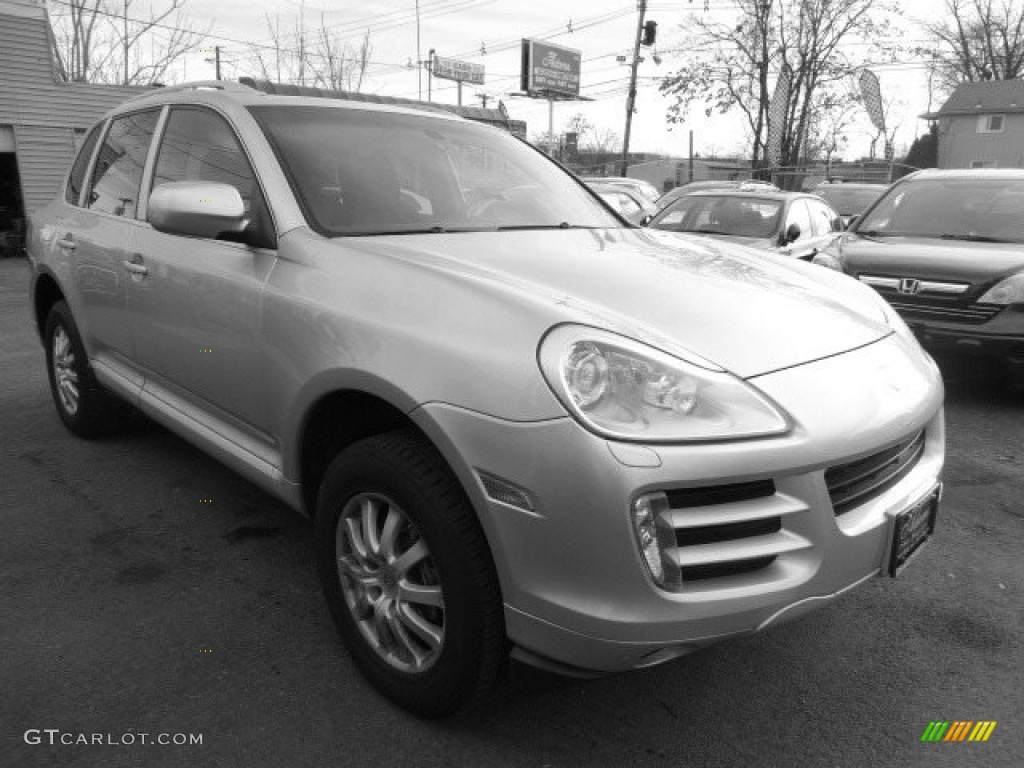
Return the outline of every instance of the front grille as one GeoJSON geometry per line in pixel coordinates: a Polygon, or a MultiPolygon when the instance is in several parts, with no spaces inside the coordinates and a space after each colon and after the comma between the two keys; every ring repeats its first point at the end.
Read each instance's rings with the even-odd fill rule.
{"type": "Polygon", "coordinates": [[[710,565],[702,565],[685,567],[681,568],[681,576],[684,583],[709,579],[748,574],[765,569],[778,559],[775,555],[757,558],[710,565]]]}
{"type": "Polygon", "coordinates": [[[829,468],[825,473],[825,479],[835,514],[839,516],[877,497],[896,484],[914,468],[924,451],[924,432],[889,448],[862,459],[829,468]]]}
{"type": "Polygon", "coordinates": [[[670,508],[679,509],[722,504],[770,496],[775,493],[775,483],[769,480],[723,485],[671,490],[666,492],[670,508]]]}
{"type": "Polygon", "coordinates": [[[976,303],[965,306],[946,305],[935,303],[897,301],[889,297],[898,295],[886,292],[886,296],[892,306],[906,321],[923,321],[956,322],[968,324],[982,324],[992,319],[1003,307],[999,305],[976,303]]]}
{"type": "Polygon", "coordinates": [[[783,519],[788,514],[804,511],[805,507],[793,498],[778,494],[773,480],[764,480],[744,483],[669,490],[665,492],[669,507],[668,515],[675,535],[675,547],[670,554],[679,566],[684,590],[693,583],[753,574],[768,568],[783,554],[809,547],[811,542],[783,528],[783,519]]]}

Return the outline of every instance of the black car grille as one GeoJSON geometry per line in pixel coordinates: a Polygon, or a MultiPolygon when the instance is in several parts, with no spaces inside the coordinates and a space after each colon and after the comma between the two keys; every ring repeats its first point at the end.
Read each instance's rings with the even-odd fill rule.
{"type": "Polygon", "coordinates": [[[892,307],[906,320],[949,322],[957,322],[969,324],[982,324],[993,318],[1004,307],[1000,305],[975,303],[964,306],[959,306],[947,304],[916,302],[907,302],[894,299],[899,295],[887,291],[885,295],[892,307]]]}
{"type": "Polygon", "coordinates": [[[862,459],[829,468],[825,473],[825,479],[835,514],[839,516],[873,499],[895,485],[913,469],[923,453],[925,440],[923,432],[896,445],[862,459]]]}

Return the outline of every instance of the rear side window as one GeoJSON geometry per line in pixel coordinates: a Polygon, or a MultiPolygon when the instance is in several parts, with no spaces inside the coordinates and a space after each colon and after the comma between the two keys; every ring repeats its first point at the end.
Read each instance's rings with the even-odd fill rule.
{"type": "Polygon", "coordinates": [[[258,199],[259,192],[253,171],[230,125],[218,114],[202,108],[173,108],[166,125],[158,154],[153,180],[153,189],[164,183],[184,181],[203,181],[229,184],[239,191],[248,212],[252,211],[254,199],[258,199]]]}
{"type": "Polygon", "coordinates": [[[830,233],[841,229],[840,223],[838,217],[827,206],[812,200],[808,200],[807,203],[810,209],[812,222],[812,231],[815,236],[826,235],[830,233]]]}
{"type": "Polygon", "coordinates": [[[795,224],[800,228],[800,233],[797,239],[800,240],[810,237],[812,233],[811,219],[806,204],[802,199],[792,201],[787,220],[785,232],[791,225],[795,224]]]}
{"type": "Polygon", "coordinates": [[[99,136],[102,123],[94,127],[84,141],[74,162],[65,192],[65,199],[67,203],[77,206],[80,198],[80,193],[83,186],[90,159],[99,136]]]}
{"type": "Polygon", "coordinates": [[[114,119],[98,154],[92,178],[88,206],[92,210],[130,218],[135,217],[144,166],[160,110],[155,109],[114,119]]]}

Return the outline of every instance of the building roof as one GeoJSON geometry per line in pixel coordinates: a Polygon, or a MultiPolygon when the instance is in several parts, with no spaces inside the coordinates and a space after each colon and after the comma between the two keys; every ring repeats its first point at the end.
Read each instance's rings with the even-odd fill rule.
{"type": "Polygon", "coordinates": [[[12,125],[23,203],[28,213],[49,201],[59,189],[76,148],[76,140],[110,108],[147,89],[134,87],[62,82],[57,76],[52,56],[52,39],[43,0],[0,0],[0,125],[12,125]]]}
{"type": "Polygon", "coordinates": [[[57,78],[51,52],[52,48],[49,25],[44,6],[39,0],[0,0],[0,114],[0,124],[62,127],[86,129],[110,108],[148,89],[135,87],[63,82],[57,78]]]}
{"type": "Polygon", "coordinates": [[[956,115],[970,115],[994,113],[1007,113],[1024,112],[1024,80],[1000,80],[996,81],[970,82],[959,84],[950,96],[938,111],[924,114],[922,118],[931,119],[956,115]]]}

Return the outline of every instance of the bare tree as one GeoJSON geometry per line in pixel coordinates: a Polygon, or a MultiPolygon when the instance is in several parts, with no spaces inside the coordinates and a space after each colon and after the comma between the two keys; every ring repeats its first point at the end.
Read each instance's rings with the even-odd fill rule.
{"type": "Polygon", "coordinates": [[[49,11],[58,71],[63,80],[73,81],[146,85],[163,80],[171,67],[187,53],[200,45],[210,30],[200,31],[193,27],[182,10],[186,0],[169,0],[160,11],[151,5],[147,11],[135,10],[135,0],[125,0],[115,5],[105,0],[67,0],[49,11]]]}
{"type": "Polygon", "coordinates": [[[580,142],[594,130],[594,126],[586,117],[583,113],[576,113],[567,120],[564,129],[565,132],[569,132],[576,133],[580,142]]]}
{"type": "Polygon", "coordinates": [[[321,26],[318,32],[312,67],[317,84],[331,89],[357,92],[361,90],[371,52],[369,30],[367,30],[358,46],[349,46],[340,36],[330,31],[321,17],[321,26]]]}
{"type": "Polygon", "coordinates": [[[595,153],[610,153],[619,151],[622,145],[622,141],[620,135],[612,129],[605,127],[594,127],[588,134],[583,146],[587,151],[595,153]]]}
{"type": "Polygon", "coordinates": [[[769,134],[778,139],[780,165],[796,165],[804,158],[808,141],[813,139],[815,117],[823,108],[834,109],[841,103],[852,98],[846,85],[854,69],[879,51],[875,41],[884,36],[888,25],[885,13],[892,9],[888,0],[735,0],[737,15],[726,23],[717,16],[691,15],[683,48],[691,57],[676,73],[663,80],[660,91],[676,98],[667,115],[671,122],[685,122],[689,108],[702,103],[707,115],[739,110],[751,137],[751,153],[754,167],[769,165],[769,134]],[[862,42],[860,61],[851,60],[845,42],[862,42]],[[773,110],[773,94],[778,89],[778,93],[773,110]]]}
{"type": "Polygon", "coordinates": [[[921,49],[920,53],[934,53],[936,74],[941,88],[950,90],[961,82],[1016,79],[1024,75],[1024,5],[1012,0],[945,0],[945,13],[940,16],[941,20],[926,25],[926,30],[936,38],[936,51],[921,49]]]}
{"type": "Polygon", "coordinates": [[[368,29],[357,46],[347,43],[345,37],[334,32],[321,15],[320,27],[313,33],[303,27],[301,10],[298,19],[290,32],[282,32],[280,18],[265,15],[270,45],[251,45],[251,58],[263,79],[354,92],[362,91],[372,50],[368,29]]]}

